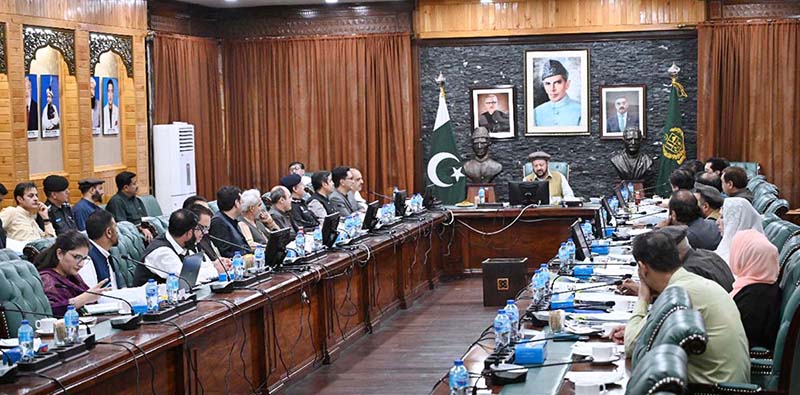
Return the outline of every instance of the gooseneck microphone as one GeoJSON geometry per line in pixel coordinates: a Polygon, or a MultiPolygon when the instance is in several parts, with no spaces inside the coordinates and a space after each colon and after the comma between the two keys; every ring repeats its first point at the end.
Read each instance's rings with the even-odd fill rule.
{"type": "MultiPolygon", "coordinates": [[[[25,315],[36,315],[46,317],[59,319],[63,319],[65,317],[52,314],[40,312],[36,312],[22,309],[16,302],[10,301],[6,301],[2,303],[10,303],[14,305],[17,309],[11,309],[1,304],[0,305],[0,312],[5,311],[21,313],[23,319],[27,319],[25,315]]],[[[82,323],[78,324],[86,327],[88,337],[84,341],[88,346],[95,344],[95,339],[92,335],[91,329],[88,324],[82,323]]]]}
{"type": "Polygon", "coordinates": [[[631,216],[629,219],[632,220],[637,220],[642,218],[660,214],[668,212],[668,210],[667,209],[663,209],[658,211],[646,214],[640,215],[636,217],[631,216]]]}
{"type": "Polygon", "coordinates": [[[394,201],[394,198],[386,195],[381,194],[377,192],[369,191],[367,191],[367,193],[377,197],[379,197],[389,201],[392,202],[394,201]]]}
{"type": "MultiPolygon", "coordinates": [[[[146,268],[150,269],[169,275],[171,272],[162,269],[145,263],[141,261],[136,260],[132,258],[128,255],[122,255],[121,258],[128,261],[132,262],[135,264],[140,265],[146,268]]],[[[172,273],[181,280],[186,284],[189,290],[193,289],[193,284],[189,283],[185,278],[176,273],[172,273]]]]}
{"type": "Polygon", "coordinates": [[[578,263],[574,265],[575,267],[580,266],[636,266],[638,262],[610,262],[606,263],[596,262],[589,262],[585,263],[578,263]]]}
{"type": "MultiPolygon", "coordinates": [[[[131,303],[124,299],[119,297],[108,295],[87,290],[84,291],[84,293],[95,295],[124,302],[130,309],[129,316],[111,319],[112,328],[124,330],[131,330],[136,329],[140,326],[142,319],[141,314],[135,313],[131,303]]],[[[56,288],[65,289],[70,289],[62,284],[55,284],[56,288]]]]}
{"type": "Polygon", "coordinates": [[[609,283],[604,283],[593,286],[570,290],[551,293],[550,296],[555,295],[569,293],[574,293],[590,289],[594,289],[606,287],[611,286],[618,286],[622,284],[623,283],[622,279],[609,283]]]}
{"type": "Polygon", "coordinates": [[[207,236],[212,239],[216,241],[218,241],[241,250],[248,253],[252,253],[254,251],[248,246],[240,245],[209,234],[204,235],[207,236]]]}

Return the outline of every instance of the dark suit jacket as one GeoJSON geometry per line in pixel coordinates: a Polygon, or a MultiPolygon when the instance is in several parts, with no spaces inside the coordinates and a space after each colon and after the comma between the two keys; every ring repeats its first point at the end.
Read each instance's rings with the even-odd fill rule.
{"type": "Polygon", "coordinates": [[[235,245],[228,244],[216,240],[212,240],[219,251],[221,256],[229,258],[233,257],[236,251],[240,251],[244,254],[249,248],[247,243],[243,235],[238,227],[238,221],[228,218],[221,210],[212,217],[209,234],[215,237],[226,241],[235,245]]]}
{"type": "MultiPolygon", "coordinates": [[[[616,112],[607,119],[606,127],[607,132],[612,133],[619,133],[624,132],[620,128],[616,112]]],[[[639,128],[639,123],[638,114],[629,110],[627,113],[628,117],[627,116],[626,128],[630,127],[634,127],[639,128]]]]}
{"type": "Polygon", "coordinates": [[[30,103],[30,106],[28,114],[28,123],[27,130],[38,130],[39,128],[38,102],[32,99],[30,103]]]}
{"type": "Polygon", "coordinates": [[[507,114],[499,110],[497,110],[491,115],[487,112],[482,113],[479,118],[479,125],[487,128],[490,133],[507,133],[510,129],[509,118],[507,114]]]}
{"type": "Polygon", "coordinates": [[[739,310],[741,318],[748,340],[750,347],[763,347],[773,349],[780,324],[781,289],[778,284],[770,284],[756,283],[745,286],[734,296],[734,300],[739,310]]]}

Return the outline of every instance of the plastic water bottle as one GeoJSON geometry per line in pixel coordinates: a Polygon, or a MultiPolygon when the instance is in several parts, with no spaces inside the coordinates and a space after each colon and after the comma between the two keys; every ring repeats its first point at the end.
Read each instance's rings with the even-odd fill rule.
{"type": "Polygon", "coordinates": [[[234,275],[234,280],[241,280],[244,276],[244,269],[245,271],[243,259],[240,251],[236,251],[232,260],[232,264],[234,275]]]}
{"type": "Polygon", "coordinates": [[[265,253],[263,245],[258,244],[255,249],[254,254],[254,267],[259,271],[265,268],[266,264],[265,263],[265,253]]]}
{"type": "Polygon", "coordinates": [[[449,376],[450,395],[466,395],[469,384],[469,374],[461,359],[454,361],[454,366],[450,369],[449,376]]]}
{"type": "Polygon", "coordinates": [[[540,270],[536,269],[533,276],[532,276],[530,289],[531,289],[532,300],[532,304],[536,305],[539,301],[541,296],[539,287],[540,281],[540,270]]]}
{"type": "Polygon", "coordinates": [[[301,257],[305,255],[305,237],[303,229],[299,229],[296,236],[295,241],[296,248],[298,256],[301,257]]]}
{"type": "Polygon", "coordinates": [[[568,249],[569,252],[569,256],[568,263],[571,268],[575,263],[575,254],[576,248],[572,238],[568,238],[566,245],[568,249]]]}
{"type": "Polygon", "coordinates": [[[34,331],[32,327],[27,319],[23,319],[20,326],[18,330],[18,336],[19,344],[21,351],[22,360],[27,361],[33,359],[34,353],[34,331]]]}
{"type": "Polygon", "coordinates": [[[564,272],[569,268],[569,251],[567,245],[566,247],[566,242],[562,242],[560,247],[558,251],[559,265],[559,271],[564,272]]]}
{"type": "Polygon", "coordinates": [[[518,329],[519,319],[519,310],[516,304],[514,299],[508,299],[507,304],[504,309],[509,320],[510,326],[510,340],[515,341],[519,339],[518,329]]]}
{"type": "Polygon", "coordinates": [[[345,232],[349,238],[354,236],[353,235],[353,230],[354,226],[353,215],[351,214],[346,217],[345,222],[345,232]]]}
{"type": "Polygon", "coordinates": [[[510,321],[504,309],[499,309],[497,315],[494,320],[493,327],[494,327],[496,351],[506,346],[510,343],[510,321]]]}
{"type": "Polygon", "coordinates": [[[587,245],[591,245],[592,239],[593,241],[593,227],[590,221],[586,220],[582,225],[582,230],[587,243],[587,245]]]}
{"type": "Polygon", "coordinates": [[[540,265],[540,274],[542,278],[543,287],[544,291],[542,297],[549,295],[550,287],[551,287],[550,282],[552,278],[548,265],[544,263],[540,265]]]}
{"type": "Polygon", "coordinates": [[[479,202],[479,204],[483,204],[486,203],[486,199],[485,197],[486,193],[485,188],[481,187],[478,192],[479,202]]]}
{"type": "Polygon", "coordinates": [[[309,230],[308,232],[304,232],[305,241],[304,244],[305,249],[307,254],[313,253],[315,250],[315,242],[313,233],[315,232],[309,230]]]}
{"type": "Polygon", "coordinates": [[[313,233],[314,246],[314,250],[319,250],[323,248],[323,244],[322,229],[321,225],[317,227],[313,233]]]}
{"type": "Polygon", "coordinates": [[[146,285],[146,293],[147,311],[151,313],[158,312],[159,308],[158,289],[157,284],[154,279],[149,279],[146,285]]]}
{"type": "Polygon", "coordinates": [[[173,273],[169,273],[166,283],[167,297],[168,303],[174,305],[178,305],[178,300],[179,280],[177,276],[173,273]]]}
{"type": "Polygon", "coordinates": [[[609,200],[609,205],[613,212],[612,211],[612,216],[616,216],[618,212],[619,204],[620,204],[616,197],[617,196],[615,196],[610,199],[609,200]]]}
{"type": "Polygon", "coordinates": [[[76,344],[80,342],[79,335],[79,316],[73,305],[69,305],[65,314],[64,317],[66,333],[66,344],[76,344]]]}

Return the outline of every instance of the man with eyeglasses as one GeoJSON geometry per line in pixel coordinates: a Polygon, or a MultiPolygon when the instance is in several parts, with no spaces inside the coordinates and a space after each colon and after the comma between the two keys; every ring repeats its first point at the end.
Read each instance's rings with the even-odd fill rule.
{"type": "Polygon", "coordinates": [[[213,243],[219,251],[221,256],[228,258],[232,258],[238,250],[244,254],[249,248],[245,238],[238,226],[238,222],[237,218],[241,215],[241,201],[240,199],[241,191],[238,187],[232,186],[224,186],[218,190],[216,195],[219,211],[212,218],[210,223],[209,234],[211,236],[213,243]]]}
{"type": "Polygon", "coordinates": [[[508,114],[497,108],[498,104],[498,99],[496,95],[492,94],[485,97],[484,104],[485,111],[479,116],[479,126],[485,127],[490,133],[508,133],[510,128],[508,114]]]}
{"type": "Polygon", "coordinates": [[[212,242],[208,235],[211,223],[213,212],[207,207],[199,203],[191,205],[188,209],[196,215],[198,219],[198,224],[195,230],[195,235],[196,241],[195,251],[204,253],[204,263],[209,262],[213,264],[218,273],[228,271],[232,269],[231,259],[220,256],[220,252],[212,242]]]}
{"type": "MultiPolygon", "coordinates": [[[[154,279],[161,283],[165,282],[169,273],[180,274],[184,259],[195,253],[194,249],[197,242],[197,232],[204,228],[198,228],[198,217],[190,211],[185,209],[180,209],[170,214],[168,230],[164,235],[156,237],[146,248],[142,258],[145,264],[161,270],[153,270],[141,265],[137,265],[134,272],[134,286],[144,285],[150,279],[154,279]]],[[[223,274],[224,270],[220,270],[210,262],[202,262],[198,277],[202,281],[218,278],[219,272],[223,274]]]]}
{"type": "Polygon", "coordinates": [[[352,214],[355,210],[350,203],[347,196],[352,189],[353,177],[349,167],[340,166],[333,169],[332,174],[332,180],[335,188],[329,197],[330,203],[333,208],[338,211],[342,219],[352,214]]]}

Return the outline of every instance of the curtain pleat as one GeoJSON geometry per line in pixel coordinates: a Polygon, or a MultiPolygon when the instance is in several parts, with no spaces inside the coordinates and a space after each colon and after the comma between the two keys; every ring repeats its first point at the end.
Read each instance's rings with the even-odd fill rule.
{"type": "Polygon", "coordinates": [[[698,153],[699,157],[722,156],[731,160],[759,162],[766,177],[778,186],[781,194],[795,208],[800,202],[800,110],[800,21],[792,20],[781,21],[705,23],[698,26],[698,66],[699,78],[698,101],[698,153]]]}

